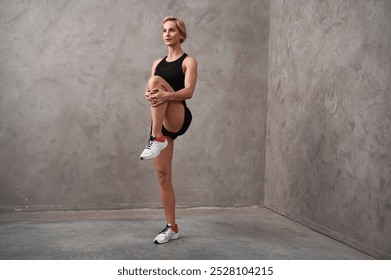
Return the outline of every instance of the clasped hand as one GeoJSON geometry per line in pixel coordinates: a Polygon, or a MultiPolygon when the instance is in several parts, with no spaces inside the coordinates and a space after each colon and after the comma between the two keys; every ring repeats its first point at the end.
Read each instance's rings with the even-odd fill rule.
{"type": "Polygon", "coordinates": [[[150,106],[155,107],[165,102],[166,102],[166,93],[164,90],[153,88],[155,89],[152,89],[146,88],[145,97],[147,101],[150,106]]]}

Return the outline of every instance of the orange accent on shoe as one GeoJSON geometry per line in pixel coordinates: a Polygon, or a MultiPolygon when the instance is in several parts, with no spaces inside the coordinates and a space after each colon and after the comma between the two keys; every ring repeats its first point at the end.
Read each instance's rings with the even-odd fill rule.
{"type": "Polygon", "coordinates": [[[174,227],[173,225],[171,228],[175,233],[178,233],[179,229],[178,230],[178,226],[176,223],[174,227]]]}
{"type": "Polygon", "coordinates": [[[155,137],[154,141],[155,140],[159,142],[165,142],[165,137],[164,136],[159,138],[155,137]]]}

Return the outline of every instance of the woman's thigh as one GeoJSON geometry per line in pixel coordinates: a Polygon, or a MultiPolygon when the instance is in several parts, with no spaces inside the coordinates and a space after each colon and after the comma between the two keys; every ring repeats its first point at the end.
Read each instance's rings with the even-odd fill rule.
{"type": "Polygon", "coordinates": [[[179,101],[169,101],[168,105],[165,118],[163,122],[163,124],[166,129],[167,130],[171,132],[177,132],[182,128],[184,121],[185,113],[185,109],[183,104],[179,101]]]}

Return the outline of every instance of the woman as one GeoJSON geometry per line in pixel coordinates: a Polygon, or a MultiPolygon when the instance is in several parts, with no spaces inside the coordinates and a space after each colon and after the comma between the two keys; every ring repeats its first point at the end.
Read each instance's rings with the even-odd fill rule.
{"type": "Polygon", "coordinates": [[[171,168],[172,164],[174,141],[177,137],[184,134],[190,125],[192,118],[191,111],[187,108],[185,100],[191,98],[195,89],[197,77],[197,63],[195,59],[187,55],[182,49],[181,45],[187,38],[185,23],[181,19],[173,17],[167,17],[163,20],[162,29],[162,34],[164,41],[168,48],[168,53],[166,57],[158,59],[153,63],[152,70],[152,75],[148,82],[145,97],[150,106],[152,121],[150,137],[146,147],[139,158],[144,159],[154,159],[154,165],[158,176],[161,198],[166,218],[166,226],[157,236],[154,240],[155,243],[162,244],[179,237],[179,233],[178,226],[175,221],[175,196],[172,184],[172,172],[171,168]]]}

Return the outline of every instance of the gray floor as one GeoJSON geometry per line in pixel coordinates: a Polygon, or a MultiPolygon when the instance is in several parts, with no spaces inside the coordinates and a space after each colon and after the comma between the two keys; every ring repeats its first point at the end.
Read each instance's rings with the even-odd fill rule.
{"type": "Polygon", "coordinates": [[[164,245],[157,245],[152,242],[154,237],[164,226],[162,210],[83,211],[16,213],[0,213],[0,259],[107,259],[111,260],[140,259],[195,259],[199,260],[208,259],[324,259],[371,259],[371,257],[268,210],[264,208],[247,208],[243,209],[179,209],[177,213],[181,234],[181,238],[164,245]]]}

